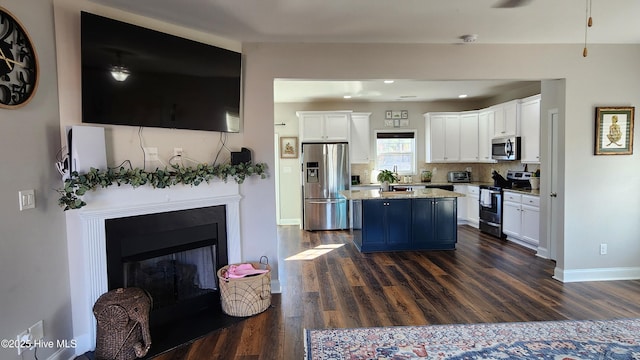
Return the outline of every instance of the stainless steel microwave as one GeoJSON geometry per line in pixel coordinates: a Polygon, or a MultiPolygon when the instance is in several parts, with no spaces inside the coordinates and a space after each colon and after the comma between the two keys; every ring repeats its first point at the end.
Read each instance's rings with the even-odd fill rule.
{"type": "Polygon", "coordinates": [[[492,159],[497,160],[521,160],[521,137],[514,137],[492,138],[492,145],[491,149],[492,159]]]}

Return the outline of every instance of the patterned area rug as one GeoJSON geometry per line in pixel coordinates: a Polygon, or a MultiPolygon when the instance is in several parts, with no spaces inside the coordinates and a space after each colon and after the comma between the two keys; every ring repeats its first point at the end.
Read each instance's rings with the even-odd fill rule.
{"type": "Polygon", "coordinates": [[[640,360],[640,319],[623,319],[599,321],[561,321],[456,325],[410,326],[375,328],[305,330],[305,359],[314,360],[417,359],[540,359],[563,360],[602,359],[633,359],[640,360]]]}

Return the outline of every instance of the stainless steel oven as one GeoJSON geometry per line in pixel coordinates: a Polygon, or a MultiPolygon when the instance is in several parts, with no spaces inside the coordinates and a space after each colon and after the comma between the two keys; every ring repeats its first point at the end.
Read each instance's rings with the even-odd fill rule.
{"type": "Polygon", "coordinates": [[[480,211],[479,218],[479,225],[480,231],[487,233],[500,238],[504,237],[502,230],[502,196],[503,198],[502,188],[493,186],[480,185],[479,207],[480,211]]]}

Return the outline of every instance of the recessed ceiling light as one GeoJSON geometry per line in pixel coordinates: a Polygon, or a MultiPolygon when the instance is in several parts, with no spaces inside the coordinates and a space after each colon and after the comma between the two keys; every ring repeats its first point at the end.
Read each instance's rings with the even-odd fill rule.
{"type": "Polygon", "coordinates": [[[468,95],[466,94],[462,94],[457,97],[462,99],[463,98],[467,98],[468,95]]]}
{"type": "Polygon", "coordinates": [[[344,95],[343,98],[345,99],[349,99],[353,97],[350,95],[344,95]]]}
{"type": "Polygon", "coordinates": [[[384,80],[385,85],[386,84],[390,84],[394,83],[394,80],[384,80]]]}

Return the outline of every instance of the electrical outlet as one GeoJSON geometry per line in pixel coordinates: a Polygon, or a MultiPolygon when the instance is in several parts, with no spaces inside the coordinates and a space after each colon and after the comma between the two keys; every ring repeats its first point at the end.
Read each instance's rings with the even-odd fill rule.
{"type": "Polygon", "coordinates": [[[35,324],[30,327],[28,331],[31,338],[31,341],[36,342],[41,340],[44,338],[44,334],[43,321],[41,320],[35,324]]]}
{"type": "Polygon", "coordinates": [[[17,349],[18,355],[21,355],[23,351],[28,349],[31,345],[30,335],[28,330],[25,330],[25,331],[17,335],[16,340],[17,338],[17,349]]]}
{"type": "Polygon", "coordinates": [[[602,255],[606,255],[607,253],[607,244],[603,244],[605,243],[601,244],[600,245],[600,254],[602,255]]]}
{"type": "Polygon", "coordinates": [[[183,148],[179,147],[175,147],[174,150],[174,156],[182,156],[183,154],[183,148]]]}
{"type": "Polygon", "coordinates": [[[146,159],[148,161],[158,161],[158,151],[157,147],[144,147],[143,149],[145,153],[146,159]]]}

